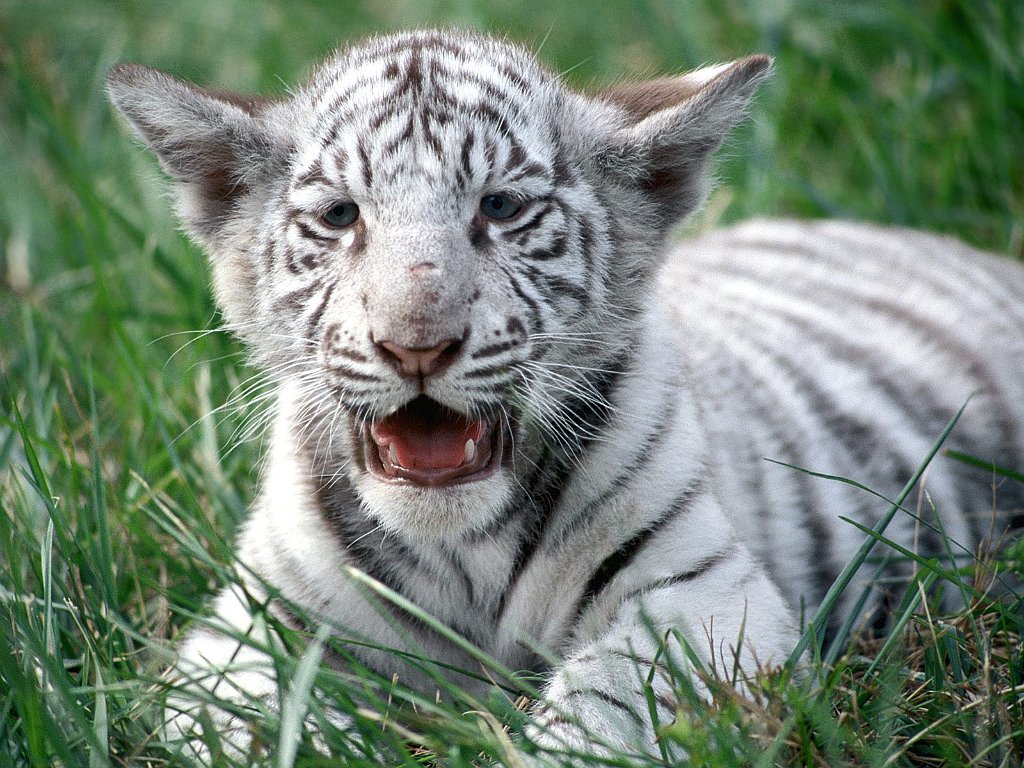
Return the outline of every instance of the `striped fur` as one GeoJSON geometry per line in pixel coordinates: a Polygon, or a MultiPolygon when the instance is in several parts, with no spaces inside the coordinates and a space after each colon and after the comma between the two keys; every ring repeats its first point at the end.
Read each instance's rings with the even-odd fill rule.
{"type": "MultiPolygon", "coordinates": [[[[196,687],[275,700],[278,685],[259,650],[237,639],[272,642],[251,606],[276,593],[271,609],[280,620],[302,628],[315,615],[340,637],[422,652],[446,665],[474,671],[477,663],[422,622],[397,608],[384,609],[349,575],[355,567],[406,597],[513,669],[544,669],[538,647],[560,656],[538,708],[538,741],[591,748],[586,731],[601,732],[610,746],[654,750],[654,737],[636,672],[656,656],[656,634],[676,628],[710,668],[746,670],[785,658],[795,642],[799,606],[814,606],[863,537],[839,516],[871,524],[886,505],[866,493],[762,460],[766,458],[857,479],[894,497],[968,394],[977,393],[951,440],[953,448],[1002,466],[1024,467],[1024,275],[1019,267],[937,236],[850,224],[757,221],[668,247],[670,231],[704,198],[706,165],[770,67],[764,56],[586,96],[570,90],[524,51],[500,41],[454,33],[422,32],[375,39],[337,53],[285,100],[261,100],[202,90],[146,68],[122,64],[109,77],[110,96],[176,179],[180,217],[211,257],[217,294],[227,322],[280,387],[263,487],[239,542],[244,586],[221,593],[214,609],[226,632],[198,627],[182,643],[178,671],[196,687]],[[475,425],[492,452],[484,469],[460,482],[391,481],[382,472],[381,425],[426,398],[475,425]],[[509,219],[489,217],[489,201],[523,208],[509,219]]],[[[1021,502],[1020,487],[992,489],[992,474],[943,457],[929,468],[919,510],[972,552],[1021,502]]],[[[386,651],[356,649],[365,665],[429,689],[430,678],[386,651]]],[[[940,547],[931,526],[899,516],[888,533],[905,546],[923,551],[940,547]]],[[[666,681],[654,676],[661,718],[675,714],[666,681]]],[[[221,712],[217,727],[245,742],[240,722],[221,712]]],[[[181,731],[199,727],[186,715],[174,719],[181,731]]],[[[469,691],[480,681],[449,673],[469,691]]],[[[185,692],[171,706],[189,708],[185,692]]]]}

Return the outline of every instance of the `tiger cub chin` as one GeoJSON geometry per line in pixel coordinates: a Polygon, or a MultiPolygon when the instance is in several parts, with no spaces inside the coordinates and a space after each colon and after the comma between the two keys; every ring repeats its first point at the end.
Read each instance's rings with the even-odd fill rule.
{"type": "MultiPolygon", "coordinates": [[[[969,395],[974,396],[946,445],[989,466],[1024,467],[1024,270],[953,241],[916,232],[834,222],[755,221],[678,244],[671,233],[706,197],[708,162],[772,67],[766,56],[589,93],[575,92],[521,48],[492,38],[453,32],[422,31],[377,38],[338,51],[285,97],[266,99],[206,90],[138,65],[119,65],[108,75],[109,96],[174,179],[180,220],[210,255],[217,297],[226,321],[280,388],[263,488],[239,540],[240,584],[217,597],[215,621],[197,626],[182,642],[171,724],[203,754],[201,722],[244,751],[246,724],[223,709],[198,715],[203,700],[277,701],[279,683],[259,645],[272,642],[262,611],[295,628],[323,622],[367,668],[432,691],[432,677],[400,659],[406,650],[438,660],[437,670],[468,691],[480,689],[478,662],[427,623],[365,590],[359,571],[405,597],[514,671],[546,668],[538,648],[558,654],[528,736],[544,744],[595,750],[656,749],[648,701],[638,681],[666,660],[658,638],[675,629],[706,669],[753,671],[786,658],[798,637],[797,609],[814,607],[865,536],[840,516],[872,526],[889,506],[854,487],[793,470],[789,464],[854,479],[893,499],[969,395]]],[[[993,494],[993,472],[939,456],[885,535],[908,549],[945,555],[940,529],[968,555],[1021,508],[1021,488],[1007,481],[993,494]]],[[[866,613],[885,611],[885,592],[863,582],[907,575],[906,558],[893,558],[848,589],[846,611],[870,587],[866,613]]],[[[653,699],[662,723],[676,715],[669,682],[655,673],[653,699]]]]}

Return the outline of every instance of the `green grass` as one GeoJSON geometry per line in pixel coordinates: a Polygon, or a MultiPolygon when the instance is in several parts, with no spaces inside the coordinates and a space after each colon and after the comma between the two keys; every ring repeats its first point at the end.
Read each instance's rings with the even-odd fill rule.
{"type": "MultiPolygon", "coordinates": [[[[237,441],[245,414],[207,415],[251,375],[235,342],[222,333],[195,333],[217,325],[203,257],[174,230],[168,197],[153,163],[116,123],[102,96],[102,76],[116,60],[137,60],[219,87],[279,92],[340,40],[401,26],[451,23],[501,31],[541,49],[545,60],[580,85],[675,71],[760,50],[776,56],[777,75],[724,153],[720,187],[700,220],[701,226],[760,213],[862,218],[951,232],[991,250],[1024,255],[1024,3],[962,0],[912,3],[708,0],[622,4],[511,2],[309,2],[259,6],[244,1],[155,3],[19,0],[0,9],[0,766],[179,765],[160,743],[161,674],[175,635],[232,574],[232,536],[255,489],[260,440],[237,441]]],[[[692,701],[680,679],[680,706],[687,716],[664,730],[665,749],[702,765],[1020,765],[1024,760],[1024,659],[1021,605],[975,598],[964,615],[942,619],[926,613],[909,591],[902,630],[888,640],[850,645],[813,669],[813,685],[770,676],[752,701],[719,687],[712,707],[692,701]]],[[[318,645],[283,633],[296,651],[277,660],[293,676],[281,721],[271,713],[252,720],[271,745],[299,736],[302,711],[321,713],[325,699],[353,712],[365,740],[397,765],[417,765],[439,753],[447,766],[468,765],[480,753],[517,765],[504,725],[516,732],[524,717],[511,703],[531,682],[518,679],[509,695],[440,705],[365,675],[340,676],[312,665],[318,645]],[[351,692],[361,687],[377,707],[357,706],[351,692]],[[389,714],[406,709],[401,726],[389,714]]],[[[306,737],[266,764],[322,765],[306,737]]],[[[378,763],[328,728],[325,738],[336,755],[363,766],[378,763]]],[[[941,577],[924,563],[921,585],[941,577]]]]}

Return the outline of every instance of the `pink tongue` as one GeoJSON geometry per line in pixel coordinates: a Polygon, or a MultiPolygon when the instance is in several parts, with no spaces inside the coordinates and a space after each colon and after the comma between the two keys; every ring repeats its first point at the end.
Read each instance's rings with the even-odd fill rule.
{"type": "Polygon", "coordinates": [[[408,469],[437,469],[456,468],[463,464],[465,456],[465,446],[468,439],[478,440],[483,430],[483,422],[473,421],[425,398],[421,397],[372,427],[373,440],[383,449],[381,454],[386,455],[393,444],[400,465],[408,469]]]}

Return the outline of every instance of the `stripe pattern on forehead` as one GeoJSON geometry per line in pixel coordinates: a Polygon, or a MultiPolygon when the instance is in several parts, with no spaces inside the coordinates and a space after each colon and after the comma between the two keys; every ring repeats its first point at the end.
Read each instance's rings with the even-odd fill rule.
{"type": "MultiPolygon", "coordinates": [[[[342,51],[321,68],[309,85],[314,97],[310,108],[321,147],[335,147],[341,136],[355,132],[359,134],[357,157],[364,183],[371,184],[373,175],[368,163],[392,157],[414,137],[413,152],[427,151],[440,160],[450,160],[451,144],[442,137],[446,126],[458,121],[466,125],[488,126],[492,132],[510,139],[506,162],[509,167],[527,163],[527,152],[514,136],[528,118],[531,105],[552,77],[521,49],[496,41],[434,33],[415,33],[387,38],[342,51]]],[[[493,153],[497,149],[478,137],[478,151],[493,153]]],[[[467,132],[461,147],[473,149],[474,136],[467,132]]]]}

